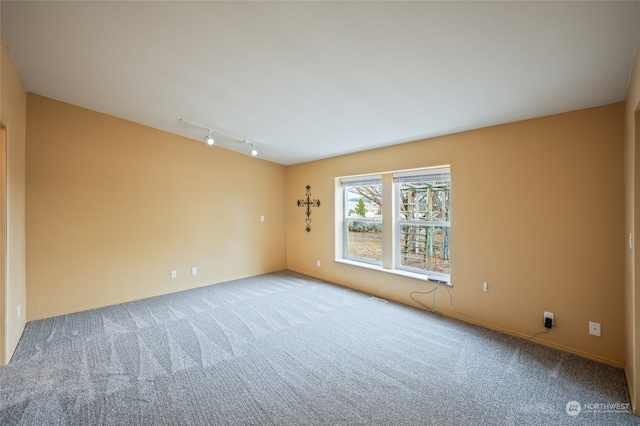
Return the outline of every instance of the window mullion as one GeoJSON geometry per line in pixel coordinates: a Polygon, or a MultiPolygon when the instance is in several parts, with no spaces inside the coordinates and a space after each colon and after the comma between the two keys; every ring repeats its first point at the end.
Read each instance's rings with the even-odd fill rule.
{"type": "Polygon", "coordinates": [[[349,230],[348,232],[349,224],[349,220],[347,219],[348,201],[348,192],[344,190],[343,199],[344,206],[343,209],[343,223],[344,221],[343,228],[344,235],[343,242],[343,250],[344,256],[348,256],[348,240],[349,230]]]}
{"type": "Polygon", "coordinates": [[[383,204],[382,209],[382,235],[383,239],[382,244],[382,264],[384,269],[395,269],[395,258],[394,254],[395,250],[395,227],[394,206],[395,202],[393,194],[393,174],[382,174],[382,181],[383,204]]]}
{"type": "Polygon", "coordinates": [[[450,222],[438,221],[413,220],[400,219],[399,221],[398,219],[399,224],[405,225],[428,226],[437,226],[450,227],[450,222]]]}

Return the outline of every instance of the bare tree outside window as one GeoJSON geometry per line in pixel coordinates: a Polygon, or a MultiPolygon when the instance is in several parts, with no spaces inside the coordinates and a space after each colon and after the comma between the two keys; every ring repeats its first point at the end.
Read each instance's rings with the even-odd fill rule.
{"type": "Polygon", "coordinates": [[[346,252],[347,257],[354,258],[374,263],[380,263],[382,259],[382,197],[381,184],[376,183],[371,185],[346,186],[346,209],[348,213],[346,218],[347,230],[346,252]]]}

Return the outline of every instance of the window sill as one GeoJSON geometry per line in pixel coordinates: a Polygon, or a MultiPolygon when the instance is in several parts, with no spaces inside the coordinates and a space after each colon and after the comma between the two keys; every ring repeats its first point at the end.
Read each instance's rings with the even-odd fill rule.
{"type": "MultiPolygon", "coordinates": [[[[428,282],[435,284],[435,281],[430,281],[427,275],[415,273],[407,271],[395,269],[386,269],[381,266],[367,263],[363,262],[359,262],[346,259],[335,259],[335,262],[343,264],[357,267],[381,272],[394,275],[418,280],[428,282]]],[[[451,287],[454,287],[450,282],[448,283],[441,282],[441,283],[451,287]]]]}

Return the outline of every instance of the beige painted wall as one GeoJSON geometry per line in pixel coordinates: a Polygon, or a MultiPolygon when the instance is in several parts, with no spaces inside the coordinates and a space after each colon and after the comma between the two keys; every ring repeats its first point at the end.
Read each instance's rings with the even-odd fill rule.
{"type": "Polygon", "coordinates": [[[284,192],[286,170],[283,166],[178,136],[37,95],[29,94],[27,121],[27,239],[28,319],[33,320],[269,272],[286,268],[284,192]],[[189,274],[192,266],[199,268],[196,277],[189,274]],[[170,278],[170,270],[177,270],[177,279],[170,278]]]}
{"type": "Polygon", "coordinates": [[[640,187],[640,176],[638,172],[640,165],[640,132],[636,131],[640,123],[640,83],[640,43],[637,50],[625,104],[625,235],[633,234],[635,243],[632,248],[626,247],[625,252],[625,320],[626,330],[625,339],[626,373],[632,404],[636,415],[640,414],[640,395],[638,391],[640,366],[640,355],[637,350],[640,342],[640,316],[636,314],[640,306],[640,293],[636,276],[636,271],[640,270],[640,253],[634,248],[638,241],[635,230],[640,228],[640,220],[634,212],[640,211],[640,197],[638,197],[636,188],[640,187]]]}
{"type": "MultiPolygon", "coordinates": [[[[334,177],[450,164],[452,176],[452,220],[451,269],[453,303],[468,321],[522,336],[531,336],[543,330],[543,311],[554,312],[556,324],[549,334],[538,336],[537,341],[620,366],[624,364],[624,142],[624,103],[611,105],[530,120],[287,167],[287,256],[289,269],[325,279],[386,298],[413,305],[409,292],[429,290],[434,286],[421,281],[334,262],[334,177]],[[311,233],[305,232],[303,211],[294,202],[303,197],[306,184],[311,185],[313,198],[321,199],[321,207],[313,209],[311,233]],[[588,321],[602,323],[602,338],[588,335],[588,321]],[[488,281],[489,291],[484,293],[481,286],[488,281]]],[[[450,304],[446,288],[437,290],[436,309],[448,315],[459,316],[450,304]]],[[[430,304],[432,297],[426,297],[424,303],[430,304]]]]}
{"type": "Polygon", "coordinates": [[[1,172],[6,173],[7,191],[7,222],[5,272],[5,281],[0,283],[0,354],[0,366],[5,364],[10,360],[25,327],[26,287],[25,262],[25,148],[27,95],[4,40],[0,38],[0,73],[0,124],[7,129],[7,169],[1,172]],[[18,306],[22,308],[18,318],[18,306]]]}

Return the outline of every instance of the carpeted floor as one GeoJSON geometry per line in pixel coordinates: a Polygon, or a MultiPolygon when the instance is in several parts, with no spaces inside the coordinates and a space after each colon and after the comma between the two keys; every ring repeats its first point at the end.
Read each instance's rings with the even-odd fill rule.
{"type": "Polygon", "coordinates": [[[288,271],[283,271],[169,295],[28,323],[11,364],[0,369],[0,425],[443,425],[640,425],[640,420],[629,413],[624,371],[526,341],[391,302],[385,303],[364,294],[288,271]]]}

